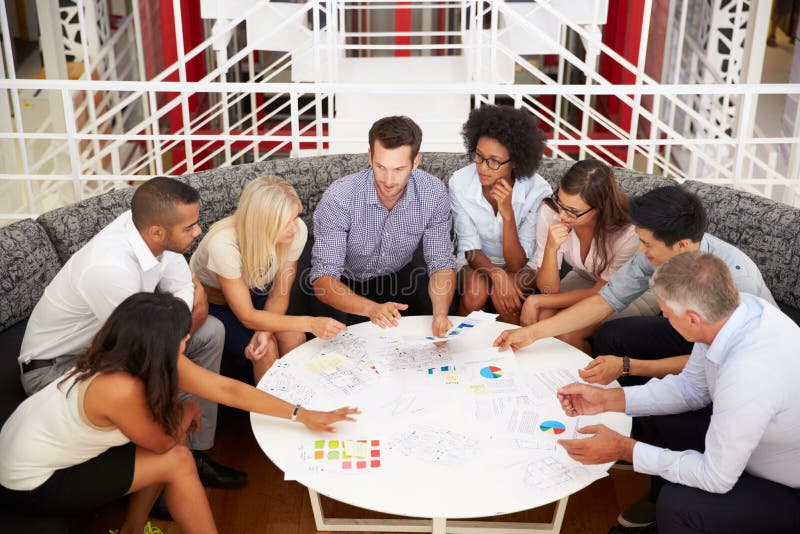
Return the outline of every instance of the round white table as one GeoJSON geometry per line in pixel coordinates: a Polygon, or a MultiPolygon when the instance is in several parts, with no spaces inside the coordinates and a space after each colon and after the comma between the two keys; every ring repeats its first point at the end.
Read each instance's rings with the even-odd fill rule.
{"type": "MultiPolygon", "coordinates": [[[[309,489],[318,530],[361,530],[401,532],[467,532],[489,526],[493,532],[518,531],[524,528],[540,532],[559,532],[568,496],[588,485],[597,478],[565,484],[545,490],[538,490],[535,484],[523,486],[509,481],[527,468],[539,470],[539,464],[525,465],[524,460],[509,460],[506,467],[496,456],[504,456],[504,443],[483,442],[475,456],[464,462],[425,461],[398,453],[387,456],[391,436],[401,432],[404,425],[422,425],[413,428],[436,428],[440,425],[453,430],[456,436],[466,436],[461,454],[468,455],[483,431],[463,415],[474,412],[475,397],[447,394],[453,386],[430,388],[418,396],[408,384],[431,379],[424,370],[380,375],[379,388],[370,395],[372,405],[358,405],[362,412],[356,423],[339,423],[335,434],[315,434],[300,424],[257,414],[251,414],[251,424],[257,441],[270,460],[309,489]],[[368,473],[333,475],[329,473],[305,472],[296,468],[298,444],[332,439],[341,440],[381,439],[383,466],[368,473]],[[421,520],[332,519],[324,517],[318,494],[359,507],[395,515],[429,519],[421,520]],[[539,507],[559,500],[552,523],[531,524],[465,521],[450,521],[454,518],[486,517],[539,507]]],[[[518,386],[532,373],[569,369],[574,373],[590,361],[589,356],[551,337],[516,351],[515,379],[518,386]]],[[[514,326],[498,322],[486,322],[475,327],[473,332],[447,341],[447,350],[455,354],[491,352],[491,344],[500,332],[514,326]]],[[[402,317],[399,327],[384,330],[368,322],[349,327],[350,334],[366,339],[382,336],[429,335],[431,317],[402,317]]],[[[296,360],[298,369],[325,346],[325,341],[313,339],[281,358],[283,372],[287,372],[296,360]]],[[[554,395],[535,409],[543,415],[535,423],[536,429],[548,420],[567,420],[554,395]]],[[[630,435],[631,419],[623,414],[602,414],[593,418],[622,434],[630,435]]],[[[342,405],[341,399],[325,403],[326,391],[316,391],[311,407],[331,410],[342,405]]],[[[562,450],[553,454],[556,469],[567,469],[562,450]]],[[[533,449],[547,441],[524,442],[533,449]]],[[[273,370],[258,385],[263,389],[273,370]]],[[[541,458],[541,451],[534,451],[530,457],[541,458]]],[[[450,317],[455,326],[462,318],[450,317]]],[[[457,371],[461,362],[455,361],[457,371]]]]}

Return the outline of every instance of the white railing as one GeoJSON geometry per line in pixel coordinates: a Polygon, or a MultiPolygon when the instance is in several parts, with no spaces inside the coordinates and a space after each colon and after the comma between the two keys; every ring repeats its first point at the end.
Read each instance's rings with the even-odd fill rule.
{"type": "MultiPolygon", "coordinates": [[[[580,58],[559,40],[542,37],[562,58],[556,79],[513,51],[507,41],[506,29],[512,22],[534,33],[537,26],[501,1],[410,0],[407,9],[451,9],[460,13],[458,30],[396,32],[354,31],[346,29],[346,12],[396,9],[395,3],[382,0],[321,0],[308,2],[289,17],[236,50],[221,44],[261,7],[255,3],[232,20],[216,22],[212,35],[190,51],[178,46],[178,61],[148,81],[83,78],[75,81],[0,79],[0,92],[9,94],[13,110],[20,110],[20,91],[58,92],[62,106],[65,132],[53,131],[49,124],[27,133],[18,118],[15,127],[0,133],[0,143],[6,140],[17,148],[17,166],[0,171],[0,187],[18,192],[26,201],[0,215],[0,222],[36,215],[43,209],[43,201],[56,193],[71,201],[153,175],[175,175],[211,167],[265,160],[287,150],[292,154],[325,153],[337,95],[366,93],[416,95],[422,100],[429,95],[470,95],[474,106],[487,102],[507,101],[534,114],[549,131],[548,154],[563,158],[597,157],[618,166],[630,167],[679,179],[700,178],[708,182],[725,184],[768,196],[800,199],[800,170],[776,166],[776,146],[800,147],[799,137],[763,138],[741,121],[730,131],[711,120],[703,105],[719,100],[736,103],[737,116],[749,116],[761,94],[800,94],[798,85],[659,84],[644,73],[642,59],[634,65],[604,44],[598,29],[571,24],[569,16],[543,1],[536,5],[580,37],[587,52],[580,58]],[[466,59],[467,83],[352,84],[339,80],[339,60],[355,49],[367,54],[387,50],[412,50],[422,54],[457,54],[466,59]],[[290,52],[280,54],[264,67],[256,66],[253,55],[269,38],[294,25],[309,26],[313,36],[313,83],[279,83],[298,63],[290,52]],[[636,77],[633,85],[615,86],[596,71],[596,60],[603,53],[636,77]],[[614,96],[632,110],[628,129],[593,105],[596,99],[614,96]],[[202,54],[214,59],[215,65],[201,81],[187,82],[185,64],[202,54]],[[578,68],[585,76],[585,85],[563,84],[564,64],[578,68]],[[516,68],[538,83],[522,85],[496,83],[516,68]],[[182,126],[167,132],[163,124],[169,113],[180,115],[182,126]],[[228,82],[231,71],[245,65],[248,82],[228,82]],[[373,44],[370,40],[411,36],[410,44],[373,44]],[[194,115],[189,111],[191,97],[201,97],[210,104],[194,115]],[[569,106],[578,111],[578,120],[566,118],[563,110],[569,106]],[[249,112],[232,115],[232,110],[246,102],[249,112]],[[601,139],[590,135],[600,125],[606,133],[601,139]],[[553,97],[554,106],[545,105],[542,97],[553,97]],[[643,96],[652,99],[649,108],[641,105],[643,96]],[[703,138],[694,138],[691,130],[702,132],[703,138]],[[81,124],[75,121],[80,115],[89,115],[81,124]],[[177,73],[178,82],[164,81],[177,73]],[[453,42],[435,43],[439,36],[453,42]]],[[[123,66],[132,78],[140,76],[141,47],[120,49],[120,44],[138,42],[136,8],[111,41],[89,65],[113,65],[118,73],[123,66]]],[[[182,43],[180,15],[176,19],[176,38],[182,43]]],[[[11,59],[6,46],[6,64],[11,59]]]]}

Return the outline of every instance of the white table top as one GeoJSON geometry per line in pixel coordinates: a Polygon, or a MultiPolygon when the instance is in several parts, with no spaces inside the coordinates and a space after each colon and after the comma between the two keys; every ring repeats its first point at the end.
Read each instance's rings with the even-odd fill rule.
{"type": "MultiPolygon", "coordinates": [[[[362,412],[356,423],[339,423],[335,434],[317,434],[296,423],[257,414],[250,415],[255,437],[267,456],[282,470],[289,470],[300,483],[336,500],[356,506],[386,513],[416,517],[441,517],[454,518],[483,517],[514,512],[544,505],[580,490],[592,481],[588,480],[560,487],[557,494],[520,483],[521,474],[533,464],[525,464],[528,453],[523,451],[523,461],[517,456],[504,462],[504,449],[495,445],[478,423],[463,416],[466,411],[473,411],[474,396],[449,394],[455,386],[449,385],[432,391],[426,401],[436,406],[421,413],[400,410],[394,414],[378,401],[371,406],[357,403],[362,412]],[[299,443],[310,443],[323,437],[327,439],[382,439],[384,467],[369,472],[336,476],[328,473],[299,472],[295,469],[299,443]],[[478,452],[470,461],[457,465],[433,463],[400,454],[386,455],[386,446],[392,436],[402,432],[408,424],[444,427],[479,440],[478,452]]],[[[576,371],[591,360],[588,356],[570,346],[552,338],[539,341],[517,352],[516,380],[520,380],[524,373],[561,366],[576,371]]],[[[388,335],[430,335],[430,317],[403,317],[398,328],[383,330],[369,322],[350,327],[347,331],[362,337],[388,335]]],[[[493,321],[479,325],[470,335],[448,341],[448,350],[456,352],[487,349],[500,332],[513,326],[493,321]]],[[[399,392],[409,390],[408,381],[428,379],[423,371],[415,374],[381,376],[378,390],[386,394],[388,404],[399,392]]],[[[290,363],[304,361],[319,351],[325,342],[315,339],[297,348],[281,360],[290,363]]],[[[596,417],[604,424],[626,435],[630,433],[631,419],[623,414],[603,414],[596,417]]],[[[548,419],[557,419],[569,423],[554,396],[536,409],[542,414],[536,424],[548,419]]],[[[318,397],[325,391],[318,391],[313,404],[315,408],[334,409],[349,402],[338,399],[329,404],[318,397]]],[[[560,445],[552,455],[560,460],[567,457],[560,445]]],[[[540,451],[534,451],[529,457],[541,457],[540,451]]],[[[556,439],[541,434],[541,439],[556,439]]],[[[260,386],[270,377],[268,372],[260,386]]],[[[601,467],[606,471],[611,463],[601,467]]],[[[455,325],[459,318],[453,317],[455,325]]]]}

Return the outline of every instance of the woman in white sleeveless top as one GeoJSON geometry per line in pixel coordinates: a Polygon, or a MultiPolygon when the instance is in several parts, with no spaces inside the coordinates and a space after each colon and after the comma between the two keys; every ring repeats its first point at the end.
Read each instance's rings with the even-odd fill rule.
{"type": "Polygon", "coordinates": [[[30,515],[80,515],[130,493],[128,513],[121,532],[142,532],[149,511],[162,488],[171,513],[184,532],[216,532],[213,517],[190,450],[185,445],[187,433],[195,431],[200,423],[200,409],[194,400],[178,401],[179,390],[246,410],[295,419],[316,430],[331,430],[331,423],[347,419],[358,410],[345,408],[330,412],[316,412],[296,407],[240,382],[222,377],[195,365],[183,355],[191,324],[191,315],[185,304],[169,294],[135,293],[118,306],[95,337],[87,353],[78,360],[72,372],[24,401],[0,429],[0,497],[9,507],[30,515]]]}

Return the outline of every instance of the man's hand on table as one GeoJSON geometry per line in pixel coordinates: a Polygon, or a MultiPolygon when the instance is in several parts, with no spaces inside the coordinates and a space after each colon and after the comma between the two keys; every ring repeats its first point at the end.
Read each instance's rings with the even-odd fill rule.
{"type": "Polygon", "coordinates": [[[376,303],[370,308],[368,316],[371,322],[383,328],[400,325],[398,321],[401,317],[400,311],[408,309],[408,305],[394,302],[387,302],[382,304],[376,303]]]}
{"type": "Polygon", "coordinates": [[[616,432],[601,424],[587,426],[577,430],[582,434],[595,434],[589,438],[562,440],[557,441],[563,447],[571,458],[583,464],[599,464],[621,460],[633,463],[633,452],[635,441],[616,432]]]}
{"type": "Polygon", "coordinates": [[[431,328],[433,336],[438,337],[445,337],[446,333],[453,327],[452,323],[446,314],[438,314],[433,316],[431,328]]]}

